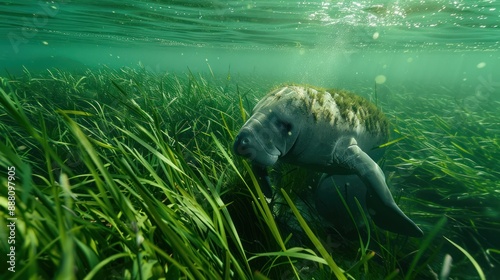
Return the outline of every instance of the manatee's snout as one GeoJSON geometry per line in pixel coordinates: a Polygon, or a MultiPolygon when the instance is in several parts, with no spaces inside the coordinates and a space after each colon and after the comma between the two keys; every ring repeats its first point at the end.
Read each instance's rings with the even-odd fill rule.
{"type": "Polygon", "coordinates": [[[255,153],[255,149],[252,148],[252,144],[251,135],[250,133],[246,131],[241,131],[236,137],[233,147],[234,152],[239,156],[242,156],[247,158],[251,158],[253,153],[255,153]]]}
{"type": "Polygon", "coordinates": [[[272,135],[274,135],[264,128],[258,122],[256,126],[256,122],[252,125],[244,126],[236,137],[233,147],[233,149],[236,155],[244,157],[254,163],[264,166],[272,166],[278,159],[280,152],[275,147],[272,135]]]}

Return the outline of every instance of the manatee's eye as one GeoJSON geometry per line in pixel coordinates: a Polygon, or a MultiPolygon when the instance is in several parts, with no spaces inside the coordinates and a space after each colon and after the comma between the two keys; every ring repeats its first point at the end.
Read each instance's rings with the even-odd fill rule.
{"type": "Polygon", "coordinates": [[[292,125],[291,123],[279,120],[277,122],[277,126],[278,128],[282,133],[287,134],[292,130],[292,125]]]}

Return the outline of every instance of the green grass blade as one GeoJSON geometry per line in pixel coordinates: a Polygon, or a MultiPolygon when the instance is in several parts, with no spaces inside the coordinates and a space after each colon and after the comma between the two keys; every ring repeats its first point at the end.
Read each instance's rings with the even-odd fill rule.
{"type": "Polygon", "coordinates": [[[413,259],[406,275],[404,279],[406,280],[413,279],[412,276],[415,272],[415,269],[420,259],[424,254],[425,251],[429,248],[431,244],[434,240],[439,232],[442,230],[445,225],[447,221],[447,220],[446,216],[443,216],[436,224],[433,228],[433,230],[427,234],[426,238],[421,242],[420,247],[417,253],[413,259]]]}
{"type": "Polygon", "coordinates": [[[462,252],[469,260],[472,263],[476,270],[481,280],[486,280],[485,274],[484,273],[482,269],[475,259],[472,256],[469,252],[468,252],[462,247],[457,244],[446,237],[444,237],[445,239],[462,252]]]}
{"type": "Polygon", "coordinates": [[[341,280],[347,279],[342,269],[339,268],[331,256],[324,247],[320,240],[316,236],[312,231],[306,222],[303,218],[299,211],[295,206],[288,195],[284,189],[280,189],[284,197],[302,228],[326,262],[336,277],[341,280]]]}

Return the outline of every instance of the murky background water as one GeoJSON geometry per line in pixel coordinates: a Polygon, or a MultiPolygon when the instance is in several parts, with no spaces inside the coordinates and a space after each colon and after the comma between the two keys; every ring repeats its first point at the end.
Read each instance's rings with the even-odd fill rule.
{"type": "Polygon", "coordinates": [[[216,74],[241,74],[256,73],[270,75],[282,80],[347,88],[354,83],[372,84],[377,76],[384,75],[387,85],[415,82],[456,86],[460,84],[473,87],[485,81],[497,87],[500,82],[500,4],[495,1],[456,1],[440,0],[434,1],[176,1],[37,1],[0,1],[1,9],[0,33],[2,37],[0,59],[1,67],[11,73],[20,73],[22,64],[33,71],[54,67],[74,69],[104,65],[115,67],[143,65],[152,70],[177,72],[190,70],[194,72],[209,71],[208,64],[216,74]]]}
{"type": "MultiPolygon", "coordinates": [[[[83,73],[87,69],[133,67],[143,67],[151,73],[202,73],[234,80],[266,79],[265,83],[251,82],[260,86],[290,82],[349,89],[370,97],[378,90],[378,96],[400,137],[411,140],[398,142],[390,154],[386,175],[399,188],[414,193],[422,208],[415,220],[430,231],[434,222],[431,218],[447,215],[452,222],[448,229],[460,235],[464,244],[471,240],[468,249],[477,248],[481,252],[489,248],[498,248],[498,225],[500,221],[498,206],[498,163],[500,99],[500,2],[494,0],[480,1],[463,0],[377,1],[193,1],[188,0],[156,1],[0,1],[0,76],[20,77],[25,69],[33,74],[53,68],[83,73]]],[[[486,258],[479,261],[493,269],[495,262],[486,258]]]]}

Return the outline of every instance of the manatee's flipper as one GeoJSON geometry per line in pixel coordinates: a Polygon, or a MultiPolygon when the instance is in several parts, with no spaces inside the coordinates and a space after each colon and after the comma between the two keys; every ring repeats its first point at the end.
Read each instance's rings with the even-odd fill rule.
{"type": "Polygon", "coordinates": [[[255,176],[260,186],[263,193],[267,198],[271,198],[273,195],[273,193],[269,176],[266,167],[255,164],[252,164],[252,169],[255,176]]]}
{"type": "MultiPolygon", "coordinates": [[[[392,196],[386,183],[384,174],[378,165],[363,151],[359,148],[354,138],[351,138],[343,143],[336,143],[344,146],[341,153],[336,155],[337,161],[345,167],[354,171],[367,186],[367,195],[366,199],[368,211],[376,225],[384,229],[397,233],[403,234],[414,237],[419,237],[423,236],[422,230],[402,212],[396,204],[392,196]]],[[[342,148],[337,145],[336,148],[342,148]]],[[[336,149],[337,152],[341,150],[336,149]]]]}

